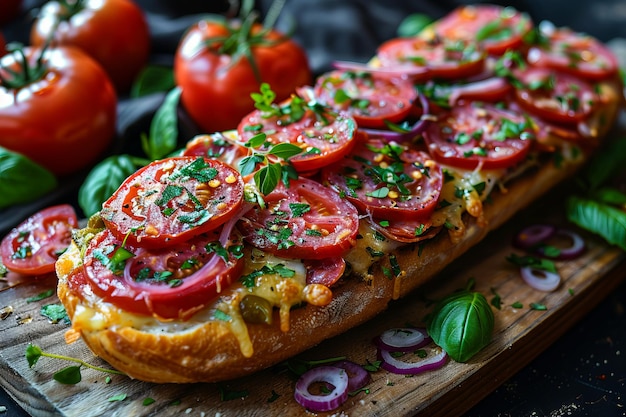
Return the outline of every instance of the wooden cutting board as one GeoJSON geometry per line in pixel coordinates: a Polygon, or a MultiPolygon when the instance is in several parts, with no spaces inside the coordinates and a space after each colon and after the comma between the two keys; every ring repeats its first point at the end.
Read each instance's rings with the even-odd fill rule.
{"type": "MultiPolygon", "coordinates": [[[[370,322],[338,337],[329,340],[297,357],[306,360],[318,360],[342,356],[361,364],[376,361],[376,350],[371,340],[387,328],[404,326],[408,323],[419,325],[431,307],[424,300],[439,298],[465,286],[470,277],[476,280],[476,288],[490,300],[497,293],[502,299],[501,309],[494,308],[495,328],[492,342],[467,363],[449,362],[441,369],[410,377],[392,374],[382,370],[374,373],[367,392],[358,393],[336,411],[316,415],[375,416],[411,416],[415,415],[450,416],[462,414],[526,365],[617,287],[625,275],[618,266],[626,261],[626,253],[582,231],[589,248],[583,256],[573,261],[556,263],[564,282],[555,292],[545,293],[531,289],[521,279],[517,270],[504,259],[515,250],[508,244],[519,228],[552,213],[551,221],[561,224],[562,198],[554,196],[541,201],[486,238],[482,243],[447,268],[433,281],[406,299],[393,303],[386,312],[370,322]],[[544,311],[532,310],[529,303],[540,303],[548,308],[544,311]],[[512,307],[517,302],[524,304],[520,309],[512,307]]],[[[245,378],[221,384],[160,385],[142,382],[115,375],[107,384],[106,375],[83,367],[81,382],[75,385],[63,385],[51,379],[53,373],[73,363],[42,357],[34,368],[30,369],[24,355],[29,342],[40,346],[44,351],[83,359],[93,365],[108,367],[106,363],[93,356],[81,340],[68,346],[63,339],[68,324],[52,324],[39,313],[42,305],[59,303],[55,296],[36,302],[25,300],[55,286],[54,280],[43,280],[0,290],[0,307],[12,306],[13,314],[0,321],[0,380],[7,391],[32,415],[93,416],[169,416],[187,414],[194,416],[312,416],[293,400],[295,379],[280,366],[245,378]],[[109,400],[121,394],[127,395],[121,402],[109,400]],[[151,405],[142,405],[147,397],[155,400],[151,405]],[[234,399],[221,399],[221,394],[234,395],[234,399]]]]}

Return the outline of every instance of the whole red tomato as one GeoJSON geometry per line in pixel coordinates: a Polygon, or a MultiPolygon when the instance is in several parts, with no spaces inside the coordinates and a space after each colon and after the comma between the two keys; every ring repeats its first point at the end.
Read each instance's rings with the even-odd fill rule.
{"type": "Polygon", "coordinates": [[[82,51],[67,46],[46,50],[40,62],[41,49],[35,48],[19,49],[0,58],[0,146],[26,156],[58,175],[75,172],[93,163],[110,144],[115,134],[116,111],[117,97],[112,83],[100,65],[82,51]]]}
{"type": "Polygon", "coordinates": [[[305,52],[298,44],[276,31],[264,29],[260,24],[251,25],[242,25],[238,20],[220,21],[203,20],[190,27],[178,46],[174,64],[174,73],[176,84],[182,88],[181,101],[184,108],[195,122],[206,134],[236,128],[242,118],[247,114],[254,110],[254,101],[249,97],[251,93],[259,91],[261,82],[268,83],[276,94],[276,100],[281,101],[289,97],[296,87],[311,84],[311,73],[305,52]]]}
{"type": "Polygon", "coordinates": [[[130,0],[80,0],[73,2],[65,0],[47,2],[41,9],[37,18],[31,29],[30,39],[33,46],[42,46],[51,36],[53,45],[72,45],[80,48],[97,60],[104,68],[111,78],[118,91],[127,91],[138,74],[146,64],[150,50],[150,34],[146,19],[141,9],[130,0]]]}

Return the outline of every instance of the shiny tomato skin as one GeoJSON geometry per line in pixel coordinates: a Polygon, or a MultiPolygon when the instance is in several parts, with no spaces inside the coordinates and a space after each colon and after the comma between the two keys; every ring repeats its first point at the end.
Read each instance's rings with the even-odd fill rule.
{"type": "Polygon", "coordinates": [[[382,67],[399,68],[397,69],[407,68],[409,72],[412,67],[425,69],[424,77],[428,79],[454,80],[470,77],[483,71],[485,64],[485,53],[476,42],[462,40],[454,41],[443,39],[430,40],[415,37],[411,38],[396,38],[385,42],[377,49],[377,57],[382,67]]]}
{"type": "Polygon", "coordinates": [[[315,96],[321,101],[340,111],[346,112],[354,117],[359,127],[382,128],[386,126],[385,121],[399,123],[409,115],[412,106],[417,97],[417,92],[410,80],[406,78],[383,76],[373,73],[342,71],[334,71],[318,77],[315,87],[315,96]]]}
{"type": "Polygon", "coordinates": [[[517,101],[522,107],[532,114],[556,123],[574,124],[588,117],[600,100],[592,85],[584,80],[574,75],[544,68],[530,68],[517,75],[517,79],[526,87],[515,89],[517,101]]]}
{"type": "Polygon", "coordinates": [[[127,91],[136,77],[146,64],[150,53],[150,34],[146,18],[140,7],[130,0],[84,0],[80,11],[70,16],[60,1],[49,1],[42,7],[31,29],[30,38],[31,44],[37,46],[43,45],[53,32],[52,45],[71,45],[81,49],[101,64],[120,93],[127,91]],[[53,28],[58,22],[58,29],[53,28]]]}
{"type": "Polygon", "coordinates": [[[450,111],[439,114],[437,121],[430,124],[423,135],[424,139],[433,158],[442,163],[463,169],[474,169],[480,167],[484,169],[500,169],[510,167],[522,161],[528,153],[532,145],[532,138],[535,133],[522,114],[511,110],[504,110],[479,102],[469,102],[453,107],[450,111]]]}
{"type": "Polygon", "coordinates": [[[548,35],[548,40],[545,44],[533,47],[528,51],[527,58],[531,65],[548,68],[570,73],[591,80],[600,80],[609,78],[617,74],[619,66],[617,59],[610,49],[593,37],[564,28],[558,28],[548,35]]]}
{"type": "MultiPolygon", "coordinates": [[[[263,133],[267,134],[266,142],[273,145],[281,143],[290,143],[298,146],[305,151],[288,159],[298,173],[308,175],[339,160],[349,153],[359,139],[359,132],[354,118],[347,113],[337,112],[329,106],[324,106],[323,110],[314,110],[306,108],[301,118],[294,121],[290,121],[291,114],[287,113],[276,116],[267,117],[262,111],[256,110],[245,116],[241,121],[237,129],[241,141],[245,143],[258,134],[263,133]]],[[[284,101],[280,104],[280,108],[288,108],[290,104],[297,97],[293,97],[284,101]]]]}
{"type": "MultiPolygon", "coordinates": [[[[181,101],[184,109],[204,133],[212,133],[236,128],[242,118],[254,110],[254,101],[249,97],[251,93],[260,91],[260,83],[257,79],[253,68],[245,55],[230,55],[219,52],[219,46],[207,46],[207,39],[228,35],[229,29],[222,22],[203,20],[189,28],[181,40],[175,55],[174,72],[176,84],[182,88],[181,101]]],[[[312,77],[306,54],[298,44],[291,40],[282,40],[282,34],[272,30],[265,36],[270,44],[251,46],[251,52],[262,82],[268,83],[276,94],[276,100],[281,101],[287,98],[298,87],[310,84],[312,77]]],[[[255,25],[252,32],[257,33],[262,28],[255,25]]],[[[231,27],[236,27],[236,23],[230,23],[231,27]]]]}
{"type": "Polygon", "coordinates": [[[130,243],[155,248],[174,245],[198,235],[217,228],[233,216],[242,205],[244,184],[239,172],[225,163],[217,160],[200,157],[173,157],[155,161],[132,174],[102,206],[101,216],[105,224],[120,241],[125,239],[130,243]]]}
{"type": "Polygon", "coordinates": [[[31,216],[10,231],[2,240],[0,247],[2,262],[10,271],[28,275],[40,275],[53,272],[55,263],[60,253],[66,249],[71,242],[71,230],[78,227],[77,216],[72,206],[65,204],[43,208],[31,216]]]}
{"type": "Polygon", "coordinates": [[[361,213],[375,218],[389,220],[410,220],[428,222],[437,204],[443,183],[442,167],[423,151],[398,145],[395,151],[391,152],[385,141],[371,138],[367,141],[359,143],[352,153],[341,161],[326,168],[322,172],[323,182],[328,184],[356,206],[361,213]]]}
{"type": "Polygon", "coordinates": [[[243,216],[238,225],[246,241],[261,249],[282,257],[304,259],[320,259],[342,256],[355,244],[359,223],[357,210],[353,205],[343,199],[334,191],[313,180],[302,178],[290,182],[289,188],[281,184],[265,198],[265,208],[255,207],[243,216]]]}
{"type": "Polygon", "coordinates": [[[529,17],[511,7],[505,7],[497,5],[484,4],[480,5],[461,6],[434,23],[434,33],[445,39],[456,40],[476,41],[491,55],[502,55],[508,50],[517,50],[524,44],[524,36],[533,28],[533,23],[529,17]]]}
{"type": "MultiPolygon", "coordinates": [[[[207,250],[207,246],[218,242],[221,230],[215,230],[167,248],[160,248],[149,250],[126,244],[122,248],[133,255],[119,266],[114,266],[106,260],[115,259],[115,251],[122,246],[122,241],[116,238],[109,230],[105,229],[93,238],[86,249],[83,268],[77,268],[68,278],[69,287],[79,293],[83,293],[85,286],[89,286],[96,295],[126,311],[144,315],[167,319],[186,319],[215,299],[222,291],[239,278],[243,270],[244,261],[229,253],[227,262],[214,252],[207,250]],[[162,273],[172,273],[168,277],[162,273]]],[[[227,248],[240,244],[238,235],[233,234],[228,242],[221,247],[227,248]]]]}
{"type": "MultiPolygon", "coordinates": [[[[74,173],[93,164],[110,145],[115,136],[117,95],[114,88],[104,70],[90,57],[76,48],[60,47],[47,50],[44,55],[48,68],[43,77],[20,88],[10,88],[0,87],[0,146],[24,155],[58,175],[65,175],[74,173]]],[[[17,69],[15,54],[8,54],[0,59],[0,67],[17,69]]],[[[25,53],[33,65],[36,49],[26,48],[25,53]]]]}

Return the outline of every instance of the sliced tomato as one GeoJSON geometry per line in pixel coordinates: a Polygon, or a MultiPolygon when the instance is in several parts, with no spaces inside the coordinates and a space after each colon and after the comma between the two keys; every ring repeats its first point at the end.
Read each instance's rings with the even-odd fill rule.
{"type": "Polygon", "coordinates": [[[224,230],[214,230],[173,246],[150,250],[127,244],[117,238],[106,228],[91,240],[85,252],[83,268],[77,268],[68,278],[70,288],[80,289],[79,293],[85,293],[81,287],[89,286],[96,295],[126,311],[168,319],[186,319],[215,299],[220,293],[239,277],[243,269],[243,258],[239,257],[241,244],[238,234],[234,233],[224,239],[224,230]]]}
{"type": "Polygon", "coordinates": [[[424,139],[432,156],[439,162],[463,169],[474,169],[480,166],[485,169],[498,169],[510,167],[522,161],[530,149],[534,132],[525,117],[520,113],[509,110],[503,110],[487,104],[475,102],[470,102],[455,107],[438,115],[438,120],[430,124],[424,133],[424,139]]]}
{"type": "Polygon", "coordinates": [[[580,78],[570,74],[543,68],[530,68],[516,75],[518,79],[524,87],[516,89],[516,98],[521,106],[533,114],[542,118],[559,123],[573,124],[587,117],[599,102],[599,98],[591,84],[580,78]]]}
{"type": "Polygon", "coordinates": [[[385,237],[396,242],[409,243],[416,243],[421,241],[430,239],[437,235],[442,227],[432,227],[432,222],[429,220],[425,221],[407,220],[398,220],[376,219],[372,218],[370,222],[372,229],[378,232],[385,237]]]}
{"type": "Polygon", "coordinates": [[[342,256],[355,244],[359,221],[356,208],[333,191],[314,180],[299,178],[286,187],[281,183],[274,191],[265,197],[265,208],[257,207],[251,210],[244,215],[238,225],[243,234],[244,239],[256,247],[282,257],[305,259],[324,259],[330,257],[342,256]]]}
{"type": "Polygon", "coordinates": [[[306,270],[306,284],[321,284],[330,287],[338,281],[344,274],[346,267],[346,261],[341,257],[332,257],[334,258],[329,258],[314,260],[303,260],[306,270]]]}
{"type": "Polygon", "coordinates": [[[32,215],[8,233],[2,240],[0,247],[2,262],[9,271],[30,275],[40,275],[53,272],[55,263],[58,257],[68,246],[71,242],[71,230],[78,227],[77,216],[72,206],[65,204],[46,208],[32,215]]]}
{"type": "Polygon", "coordinates": [[[257,110],[244,117],[238,127],[238,132],[241,140],[246,143],[253,137],[260,133],[265,133],[267,137],[265,145],[267,147],[281,143],[291,143],[301,148],[303,152],[289,159],[298,172],[309,173],[340,159],[351,150],[354,145],[357,125],[353,117],[345,113],[338,113],[329,106],[294,95],[289,99],[276,106],[275,112],[270,114],[261,110],[257,110]]]}
{"type": "Polygon", "coordinates": [[[485,63],[485,53],[476,43],[466,40],[450,40],[445,38],[429,40],[413,37],[411,38],[395,38],[384,43],[377,49],[377,57],[382,67],[401,68],[422,67],[426,68],[426,77],[432,79],[461,79],[473,76],[483,71],[485,63]]]}
{"type": "Polygon", "coordinates": [[[382,128],[386,126],[385,121],[397,123],[408,117],[412,106],[417,97],[417,93],[412,82],[407,78],[391,77],[369,72],[341,71],[334,71],[318,77],[315,87],[315,97],[339,111],[345,111],[353,116],[359,127],[382,128]]]}
{"type": "Polygon", "coordinates": [[[214,159],[187,156],[162,159],[145,166],[129,177],[103,205],[101,215],[106,225],[118,239],[134,244],[141,242],[141,246],[154,247],[175,244],[216,228],[224,223],[234,215],[242,204],[244,184],[239,172],[225,163],[214,159]]]}
{"type": "Polygon", "coordinates": [[[530,32],[533,27],[532,20],[525,14],[511,7],[504,7],[496,5],[483,4],[483,5],[460,6],[434,24],[434,32],[440,37],[455,40],[474,41],[479,43],[491,55],[501,55],[508,50],[518,50],[522,45],[526,34],[530,32]]]}
{"type": "Polygon", "coordinates": [[[237,167],[240,160],[248,155],[250,150],[228,139],[221,133],[215,133],[213,134],[207,134],[199,135],[195,137],[187,143],[185,148],[182,153],[182,156],[200,156],[220,160],[233,167],[237,167]]]}
{"type": "Polygon", "coordinates": [[[599,80],[608,78],[617,74],[619,66],[616,56],[604,45],[594,37],[576,32],[566,28],[558,28],[548,34],[547,41],[531,48],[528,53],[527,59],[530,64],[537,66],[550,68],[571,73],[592,80],[599,80]]]}
{"type": "Polygon", "coordinates": [[[378,218],[390,220],[411,220],[427,222],[437,203],[443,182],[443,177],[440,165],[424,152],[395,144],[385,144],[382,140],[371,139],[358,145],[350,156],[322,171],[323,180],[336,189],[359,209],[363,213],[378,218]]]}

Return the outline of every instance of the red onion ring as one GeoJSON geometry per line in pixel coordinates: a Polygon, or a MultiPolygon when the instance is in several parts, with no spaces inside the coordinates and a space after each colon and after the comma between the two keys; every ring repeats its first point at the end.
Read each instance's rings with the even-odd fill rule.
{"type": "Polygon", "coordinates": [[[358,364],[348,360],[344,360],[333,364],[332,366],[340,368],[345,370],[348,376],[348,386],[347,391],[352,392],[356,391],[366,386],[370,382],[371,378],[371,374],[358,364]]]}
{"type": "Polygon", "coordinates": [[[390,352],[409,352],[420,348],[430,343],[431,339],[425,329],[411,328],[393,328],[387,330],[375,339],[375,344],[382,350],[390,352]]]}
{"type": "Polygon", "coordinates": [[[320,366],[311,369],[303,374],[296,383],[294,395],[295,400],[304,407],[310,410],[320,412],[334,410],[344,403],[348,397],[348,385],[349,379],[346,370],[333,366],[320,366]],[[309,392],[309,386],[316,382],[324,383],[332,385],[332,389],[330,393],[326,395],[317,395],[309,392]]]}
{"type": "Polygon", "coordinates": [[[405,362],[393,357],[389,351],[383,349],[379,349],[378,354],[380,359],[382,360],[381,367],[390,372],[403,375],[415,375],[423,372],[440,368],[446,363],[448,354],[443,350],[435,355],[415,363],[411,363],[405,362]]]}
{"type": "Polygon", "coordinates": [[[560,274],[529,266],[520,267],[520,272],[523,280],[531,287],[539,291],[550,292],[555,290],[560,285],[561,279],[560,274]]]}
{"type": "Polygon", "coordinates": [[[528,250],[532,250],[553,236],[556,231],[556,227],[548,224],[535,224],[522,229],[514,238],[513,243],[517,248],[528,250]]]}
{"type": "Polygon", "coordinates": [[[398,132],[387,130],[374,129],[358,128],[362,131],[374,136],[383,138],[389,141],[401,142],[410,141],[423,132],[428,126],[431,121],[432,123],[433,117],[429,114],[430,108],[429,101],[423,93],[418,92],[418,97],[422,110],[422,114],[418,121],[406,132],[398,132]]]}
{"type": "Polygon", "coordinates": [[[556,230],[555,235],[567,238],[571,240],[571,245],[568,247],[558,247],[559,254],[555,256],[548,255],[545,250],[545,246],[541,246],[537,249],[540,254],[551,259],[560,260],[567,260],[576,258],[583,254],[586,249],[586,245],[584,239],[577,233],[568,229],[560,228],[556,230]]]}

